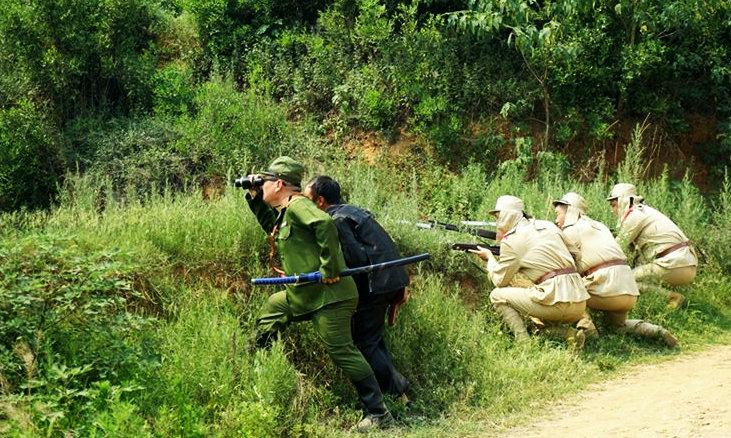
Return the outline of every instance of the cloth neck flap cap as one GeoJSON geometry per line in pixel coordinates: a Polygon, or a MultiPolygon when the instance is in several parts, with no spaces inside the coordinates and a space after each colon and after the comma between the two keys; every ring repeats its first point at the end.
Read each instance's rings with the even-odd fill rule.
{"type": "Polygon", "coordinates": [[[561,199],[552,201],[554,206],[561,204],[567,206],[566,214],[564,222],[564,226],[575,224],[580,216],[586,214],[587,206],[585,199],[575,192],[569,192],[564,194],[561,199]]]}

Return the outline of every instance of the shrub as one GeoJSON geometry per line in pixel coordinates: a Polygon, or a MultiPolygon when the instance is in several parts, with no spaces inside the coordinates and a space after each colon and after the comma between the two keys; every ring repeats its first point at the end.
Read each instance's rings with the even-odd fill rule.
{"type": "Polygon", "coordinates": [[[24,206],[34,208],[48,206],[55,196],[56,186],[59,181],[63,166],[63,160],[61,156],[61,139],[56,130],[39,107],[26,99],[16,105],[6,108],[0,108],[0,211],[10,211],[24,206]]]}
{"type": "Polygon", "coordinates": [[[188,67],[172,64],[156,71],[152,79],[154,86],[153,92],[154,96],[153,101],[154,110],[156,115],[177,117],[175,116],[186,115],[192,109],[194,93],[192,73],[188,67]]]}
{"type": "Polygon", "coordinates": [[[284,111],[270,100],[248,93],[237,92],[231,80],[214,80],[202,85],[194,100],[196,115],[186,123],[185,134],[177,143],[177,150],[182,154],[193,158],[196,164],[205,174],[223,176],[230,170],[240,173],[248,173],[253,165],[259,167],[268,163],[272,158],[285,153],[293,153],[300,144],[300,139],[296,138],[296,132],[288,122],[284,111]]]}
{"type": "Polygon", "coordinates": [[[10,239],[0,244],[0,352],[0,369],[6,394],[21,396],[15,403],[29,402],[38,422],[48,430],[72,428],[84,422],[87,415],[98,409],[104,410],[113,400],[111,393],[117,391],[119,395],[139,390],[132,380],[154,368],[155,360],[149,355],[149,329],[156,321],[133,310],[146,305],[142,294],[135,287],[134,266],[128,255],[112,250],[105,251],[82,247],[72,240],[58,237],[31,235],[18,240],[10,239]]]}
{"type": "Polygon", "coordinates": [[[56,117],[63,122],[89,110],[111,107],[126,112],[150,108],[150,76],[154,72],[155,60],[153,41],[160,23],[159,4],[156,0],[132,0],[128,1],[110,0],[35,0],[26,2],[9,2],[0,14],[0,60],[0,73],[13,77],[19,86],[47,100],[56,117]]]}
{"type": "Polygon", "coordinates": [[[73,146],[73,152],[69,154],[68,160],[76,163],[78,169],[94,176],[92,184],[98,184],[97,193],[109,190],[119,195],[125,192],[145,194],[169,188],[180,190],[187,183],[193,184],[198,178],[198,170],[193,157],[186,157],[175,149],[176,143],[182,135],[179,127],[163,118],[141,118],[137,119],[121,118],[80,117],[74,120],[66,130],[66,134],[73,146]]]}

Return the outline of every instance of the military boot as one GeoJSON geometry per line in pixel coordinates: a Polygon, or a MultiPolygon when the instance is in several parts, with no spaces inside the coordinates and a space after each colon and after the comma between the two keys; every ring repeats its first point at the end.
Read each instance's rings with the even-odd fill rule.
{"type": "Polygon", "coordinates": [[[653,324],[640,320],[626,320],[624,327],[624,331],[635,334],[639,336],[652,338],[661,340],[670,348],[678,348],[678,340],[666,329],[658,325],[653,324]]]}
{"type": "Polygon", "coordinates": [[[586,334],[585,330],[580,328],[576,329],[572,327],[569,327],[566,334],[565,338],[567,345],[569,349],[579,354],[583,350],[585,343],[586,338],[586,334]]]}
{"type": "Polygon", "coordinates": [[[643,293],[652,292],[664,297],[668,299],[667,308],[674,310],[682,307],[685,302],[685,297],[681,294],[677,292],[672,291],[662,286],[650,283],[644,282],[640,282],[638,285],[643,293]]]}
{"type": "Polygon", "coordinates": [[[250,353],[253,354],[257,350],[266,350],[270,349],[273,343],[276,339],[278,334],[276,331],[267,331],[265,332],[257,331],[253,341],[250,345],[250,353]]]}
{"type": "Polygon", "coordinates": [[[529,339],[529,337],[524,320],[516,310],[505,304],[495,304],[494,308],[497,313],[500,314],[504,322],[514,335],[517,341],[524,341],[529,339]]]}
{"type": "Polygon", "coordinates": [[[550,337],[564,339],[569,349],[577,353],[582,351],[585,345],[586,335],[584,329],[576,329],[576,328],[564,325],[550,325],[541,330],[541,333],[550,337]]]}
{"type": "Polygon", "coordinates": [[[381,429],[389,427],[393,425],[394,420],[384,403],[382,394],[375,376],[373,374],[362,380],[353,382],[364,409],[364,416],[356,426],[355,430],[359,432],[366,432],[375,429],[381,429]]]}
{"type": "Polygon", "coordinates": [[[670,309],[677,309],[683,306],[685,299],[683,295],[677,292],[670,292],[668,296],[668,302],[667,307],[670,309]]]}
{"type": "Polygon", "coordinates": [[[585,337],[594,337],[598,336],[598,332],[594,323],[593,322],[591,317],[588,312],[585,311],[581,319],[576,324],[576,328],[584,331],[585,337]]]}

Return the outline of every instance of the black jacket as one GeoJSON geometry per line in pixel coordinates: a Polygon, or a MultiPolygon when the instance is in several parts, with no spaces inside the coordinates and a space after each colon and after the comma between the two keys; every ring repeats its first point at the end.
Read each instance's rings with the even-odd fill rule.
{"type": "MultiPolygon", "coordinates": [[[[339,238],[347,267],[351,268],[390,261],[401,257],[395,244],[388,234],[368,210],[346,204],[331,205],[326,211],[332,216],[338,230],[339,238]]],[[[403,288],[409,284],[409,278],[405,268],[401,266],[354,276],[360,295],[375,294],[382,294],[403,288]]]]}

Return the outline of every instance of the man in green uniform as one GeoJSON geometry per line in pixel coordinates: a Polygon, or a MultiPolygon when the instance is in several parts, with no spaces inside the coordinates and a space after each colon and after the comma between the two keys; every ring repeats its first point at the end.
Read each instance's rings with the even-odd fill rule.
{"type": "Polygon", "coordinates": [[[304,166],[287,156],[275,159],[266,171],[259,174],[265,181],[259,188],[249,189],[246,199],[257,220],[273,242],[282,264],[282,269],[275,268],[280,274],[293,275],[307,272],[318,271],[322,274],[322,283],[288,285],[286,289],[270,296],[257,322],[256,347],[267,348],[278,332],[286,328],[291,322],[310,320],[332,359],[353,383],[365,408],[365,417],[357,424],[358,431],[391,425],[393,418],[383,403],[383,397],[374,373],[353,342],[351,332],[351,318],[356,309],[358,294],[354,281],[351,277],[340,278],[339,274],[345,267],[335,225],[329,215],[321,210],[301,193],[300,185],[304,172],[304,166]]]}

